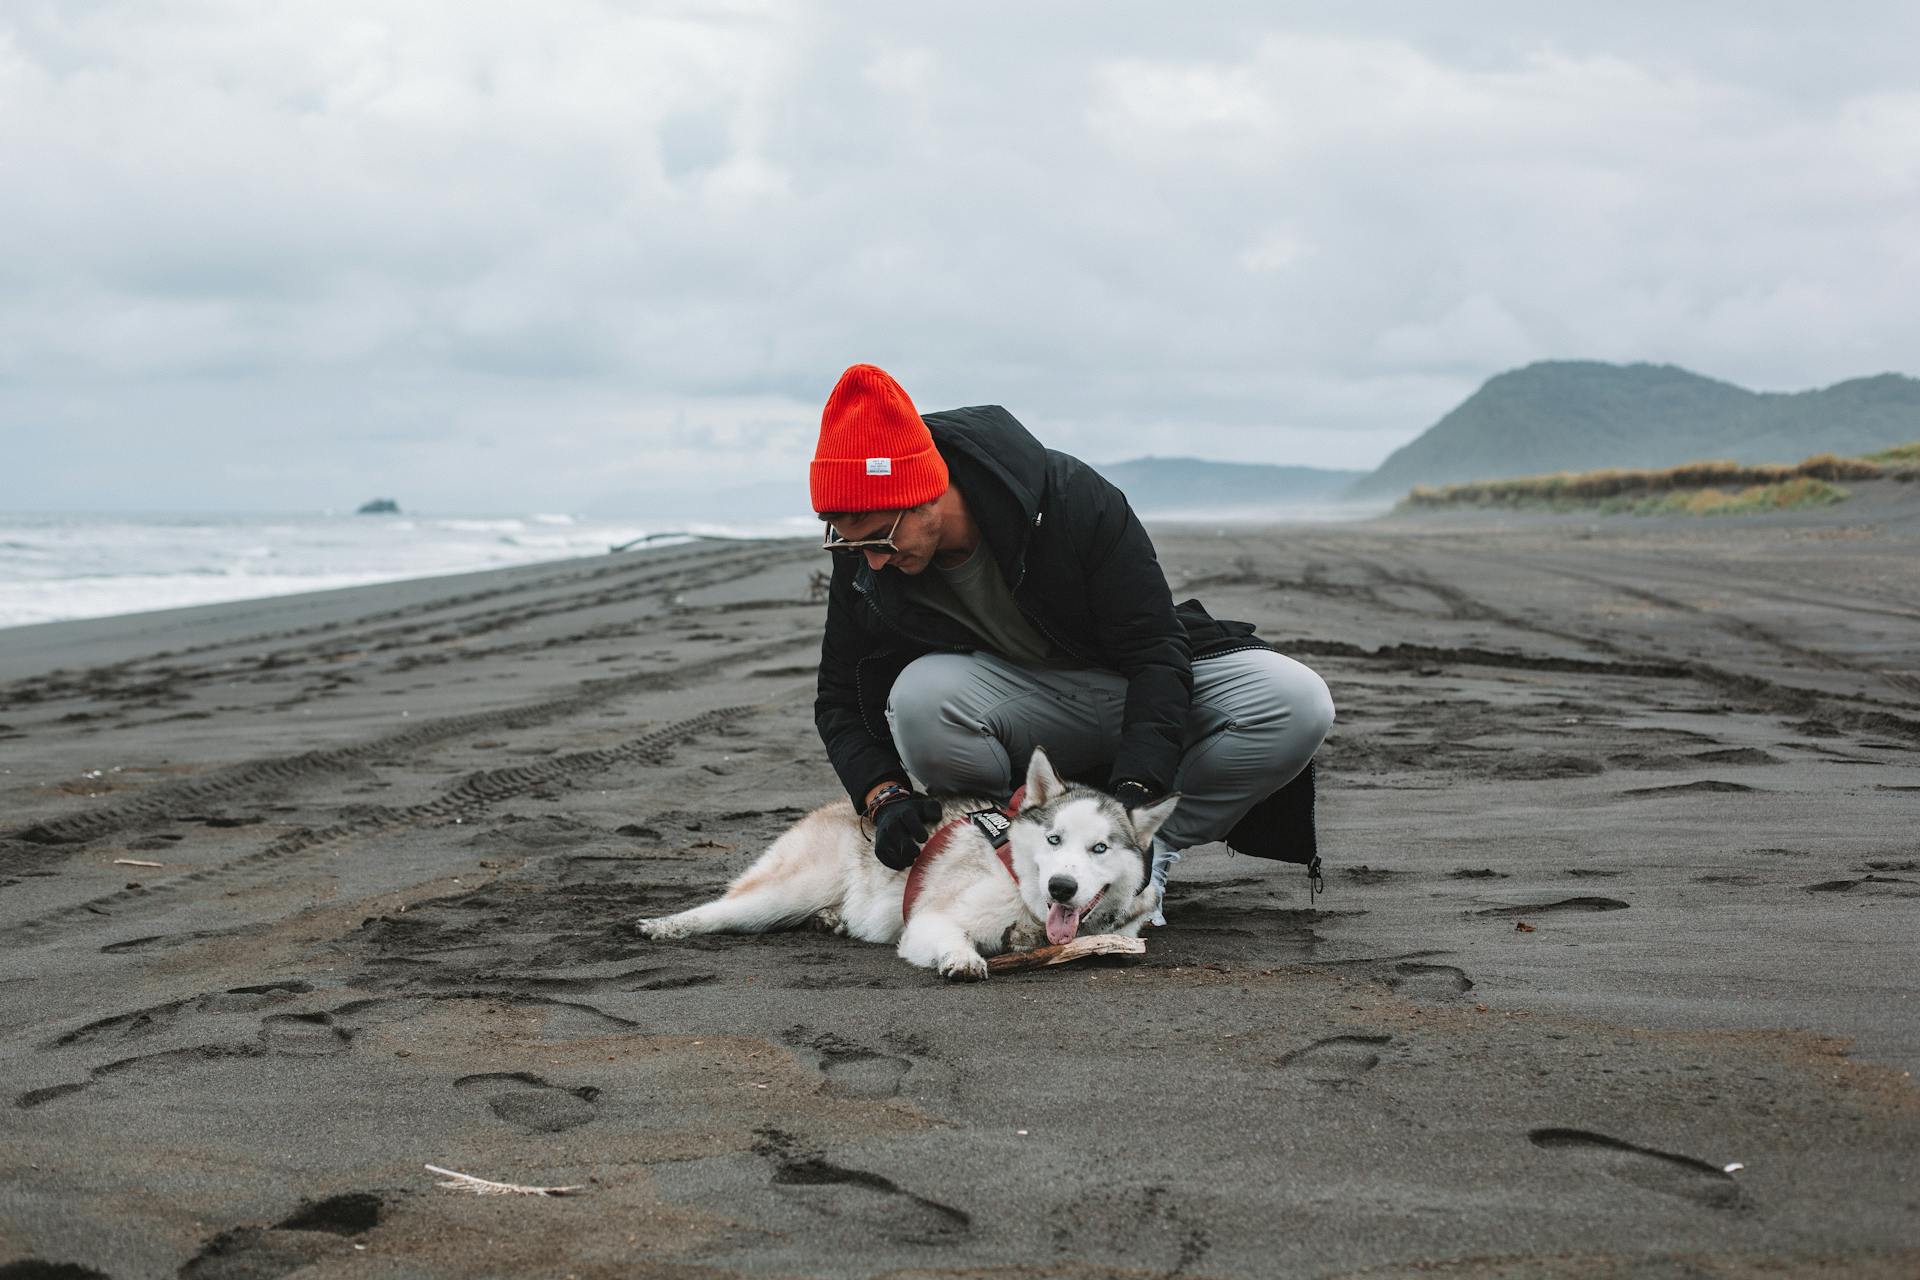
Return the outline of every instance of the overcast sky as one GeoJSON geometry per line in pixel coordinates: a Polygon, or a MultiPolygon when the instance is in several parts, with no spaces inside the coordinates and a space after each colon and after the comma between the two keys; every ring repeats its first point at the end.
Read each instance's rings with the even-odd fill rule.
{"type": "Polygon", "coordinates": [[[319,509],[388,493],[417,508],[477,511],[577,510],[605,495],[792,478],[799,508],[821,402],[846,364],[870,360],[895,372],[923,410],[997,401],[1051,444],[1100,462],[1151,453],[1369,468],[1499,371],[1544,357],[1670,362],[1758,389],[1800,389],[1882,371],[1920,372],[1920,6],[1904,3],[1479,3],[659,3],[289,0],[10,0],[0,11],[0,508],[319,509]]]}

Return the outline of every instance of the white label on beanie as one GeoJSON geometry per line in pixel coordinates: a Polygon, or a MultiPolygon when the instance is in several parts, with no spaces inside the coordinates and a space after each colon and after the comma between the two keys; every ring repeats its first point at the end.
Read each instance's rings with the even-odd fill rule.
{"type": "Polygon", "coordinates": [[[890,476],[892,473],[890,457],[871,457],[866,459],[866,475],[871,476],[890,476]]]}

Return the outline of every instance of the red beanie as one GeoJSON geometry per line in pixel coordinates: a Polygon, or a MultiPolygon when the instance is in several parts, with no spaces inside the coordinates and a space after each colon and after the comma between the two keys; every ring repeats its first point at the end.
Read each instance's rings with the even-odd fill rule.
{"type": "Polygon", "coordinates": [[[819,439],[810,471],[811,495],[816,512],[870,512],[914,507],[939,497],[948,487],[947,467],[906,391],[887,372],[866,363],[847,368],[831,393],[823,411],[819,439]]]}

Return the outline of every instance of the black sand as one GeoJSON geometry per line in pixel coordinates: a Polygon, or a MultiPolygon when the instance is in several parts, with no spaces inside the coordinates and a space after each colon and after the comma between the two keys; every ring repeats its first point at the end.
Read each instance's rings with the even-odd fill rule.
{"type": "Polygon", "coordinates": [[[711,894],[790,819],[835,793],[809,717],[820,610],[804,589],[819,553],[798,545],[706,545],[278,601],[0,633],[0,1276],[477,1276],[1909,1276],[1920,1273],[1920,983],[1920,496],[1890,485],[1825,513],[1730,522],[1451,517],[1353,527],[1159,531],[1170,579],[1324,671],[1341,710],[1321,775],[1329,893],[1311,905],[1299,872],[1207,849],[1190,856],[1146,958],[950,987],[876,948],[811,934],[649,945],[629,925],[711,894]],[[578,1198],[478,1197],[437,1187],[425,1162],[513,1182],[586,1185],[578,1198]]]}

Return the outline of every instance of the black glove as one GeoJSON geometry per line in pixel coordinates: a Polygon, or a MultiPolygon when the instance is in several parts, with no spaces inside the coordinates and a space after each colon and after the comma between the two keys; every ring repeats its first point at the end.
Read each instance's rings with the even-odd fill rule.
{"type": "Polygon", "coordinates": [[[910,792],[904,792],[883,802],[874,814],[874,852],[877,859],[890,869],[903,870],[912,865],[942,814],[942,806],[937,800],[910,792]]]}
{"type": "Polygon", "coordinates": [[[1110,794],[1130,811],[1153,804],[1164,797],[1165,792],[1138,781],[1130,779],[1116,780],[1111,786],[1110,794]]]}

